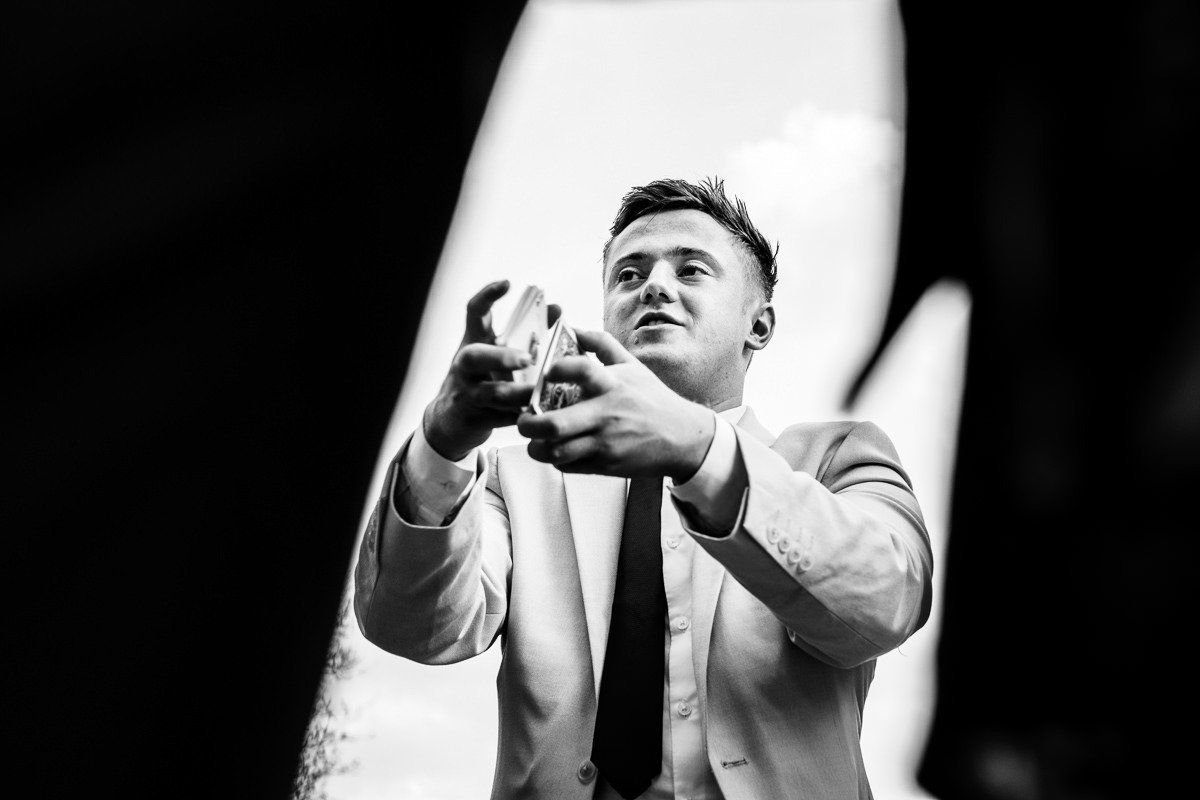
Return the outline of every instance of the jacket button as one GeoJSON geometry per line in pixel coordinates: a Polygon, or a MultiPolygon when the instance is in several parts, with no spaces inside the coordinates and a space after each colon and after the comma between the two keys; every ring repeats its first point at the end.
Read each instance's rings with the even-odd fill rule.
{"type": "Polygon", "coordinates": [[[589,759],[585,759],[580,765],[578,769],[577,775],[580,782],[586,784],[591,782],[595,777],[597,773],[596,767],[589,759]]]}

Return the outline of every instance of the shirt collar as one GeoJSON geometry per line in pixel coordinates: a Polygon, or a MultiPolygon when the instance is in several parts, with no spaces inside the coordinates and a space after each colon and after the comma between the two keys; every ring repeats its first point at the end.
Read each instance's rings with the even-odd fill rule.
{"type": "Polygon", "coordinates": [[[748,407],[744,404],[717,413],[719,416],[735,426],[740,422],[747,408],[748,407]]]}

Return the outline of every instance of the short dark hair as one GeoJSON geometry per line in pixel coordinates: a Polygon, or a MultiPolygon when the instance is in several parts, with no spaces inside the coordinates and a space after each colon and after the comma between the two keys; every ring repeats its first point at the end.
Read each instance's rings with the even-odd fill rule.
{"type": "Polygon", "coordinates": [[[626,193],[610,230],[611,236],[604,246],[603,257],[606,263],[612,242],[629,224],[646,215],[663,211],[693,209],[705,213],[730,232],[749,254],[758,266],[757,276],[766,300],[772,300],[774,288],[778,281],[777,266],[778,243],[773,250],[766,238],[750,220],[745,203],[739,198],[726,196],[723,180],[714,177],[703,179],[698,185],[679,179],[660,179],[643,186],[634,187],[626,193]]]}

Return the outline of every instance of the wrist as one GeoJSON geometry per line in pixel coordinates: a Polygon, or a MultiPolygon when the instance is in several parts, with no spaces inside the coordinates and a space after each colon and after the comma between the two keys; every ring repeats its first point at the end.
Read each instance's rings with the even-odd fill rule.
{"type": "Polygon", "coordinates": [[[455,440],[453,435],[445,431],[439,423],[440,418],[437,412],[436,401],[425,408],[422,418],[422,432],[427,443],[441,457],[452,462],[460,461],[474,448],[469,444],[464,447],[462,443],[455,440]]]}
{"type": "Polygon", "coordinates": [[[681,436],[676,440],[682,443],[677,458],[667,474],[676,485],[688,482],[700,469],[708,453],[716,432],[716,416],[711,410],[697,404],[689,403],[691,407],[690,413],[681,417],[686,421],[681,436]]]}

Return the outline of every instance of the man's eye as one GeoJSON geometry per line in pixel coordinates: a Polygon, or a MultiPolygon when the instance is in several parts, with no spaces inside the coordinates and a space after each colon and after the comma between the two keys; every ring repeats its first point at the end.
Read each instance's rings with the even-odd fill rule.
{"type": "Polygon", "coordinates": [[[702,266],[694,264],[685,264],[680,268],[679,273],[682,276],[693,276],[705,274],[705,270],[702,266]]]}
{"type": "Polygon", "coordinates": [[[615,280],[619,283],[637,279],[640,276],[636,269],[630,268],[624,268],[618,272],[615,280]]]}

